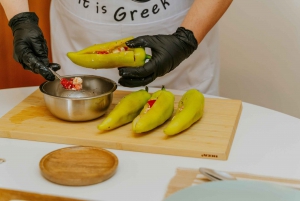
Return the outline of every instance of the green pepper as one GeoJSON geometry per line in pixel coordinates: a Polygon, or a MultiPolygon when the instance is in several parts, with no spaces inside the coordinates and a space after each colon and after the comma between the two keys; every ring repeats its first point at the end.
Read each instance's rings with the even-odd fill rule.
{"type": "Polygon", "coordinates": [[[164,130],[164,133],[168,135],[174,135],[179,133],[187,129],[188,128],[197,121],[203,116],[204,106],[204,97],[202,93],[195,89],[190,89],[184,94],[178,104],[178,107],[174,116],[170,122],[164,130]]]}
{"type": "Polygon", "coordinates": [[[77,52],[68,52],[67,55],[70,60],[74,63],[78,65],[83,67],[97,69],[101,69],[121,67],[136,67],[143,66],[146,60],[151,58],[151,56],[147,55],[144,48],[130,48],[126,46],[125,42],[126,42],[134,38],[130,37],[119,40],[105,43],[101,44],[96,44],[81,50],[77,52]]]}
{"type": "Polygon", "coordinates": [[[146,87],[144,91],[144,89],[138,91],[132,92],[121,99],[120,101],[109,114],[98,126],[99,131],[100,130],[111,130],[115,128],[119,127],[133,121],[134,118],[139,115],[139,114],[143,108],[143,107],[151,96],[149,92],[148,94],[148,87],[146,87]]]}
{"type": "Polygon", "coordinates": [[[135,133],[141,133],[152,130],[162,124],[172,116],[174,109],[174,102],[175,98],[173,94],[169,91],[165,90],[163,86],[162,89],[157,91],[153,93],[151,97],[145,105],[139,116],[138,116],[133,120],[132,124],[132,128],[135,133]]]}

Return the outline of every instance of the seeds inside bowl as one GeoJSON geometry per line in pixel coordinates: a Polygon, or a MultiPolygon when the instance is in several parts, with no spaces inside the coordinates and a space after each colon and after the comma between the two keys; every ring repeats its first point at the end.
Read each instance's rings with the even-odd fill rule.
{"type": "Polygon", "coordinates": [[[74,90],[81,90],[82,88],[82,82],[83,82],[81,78],[79,77],[73,77],[75,78],[70,78],[70,80],[66,79],[67,78],[62,78],[61,80],[61,84],[65,89],[74,90]]]}

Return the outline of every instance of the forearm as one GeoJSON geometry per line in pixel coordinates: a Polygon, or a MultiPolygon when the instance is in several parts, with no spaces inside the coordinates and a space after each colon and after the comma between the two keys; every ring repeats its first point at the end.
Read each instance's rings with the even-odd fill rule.
{"type": "Polygon", "coordinates": [[[202,41],[205,36],[210,30],[218,21],[226,11],[230,5],[233,0],[195,0],[181,25],[183,27],[192,31],[193,31],[194,35],[198,42],[199,43],[202,41]]]}
{"type": "Polygon", "coordinates": [[[23,12],[27,12],[29,11],[28,0],[0,0],[0,2],[4,9],[8,20],[9,20],[14,16],[19,13],[23,12]]]}

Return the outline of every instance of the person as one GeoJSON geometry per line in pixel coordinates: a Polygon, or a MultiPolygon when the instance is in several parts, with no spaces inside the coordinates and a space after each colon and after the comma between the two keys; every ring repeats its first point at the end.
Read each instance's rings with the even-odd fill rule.
{"type": "Polygon", "coordinates": [[[0,0],[4,9],[14,36],[14,59],[22,64],[23,68],[42,75],[47,80],[51,81],[55,79],[54,75],[50,72],[49,67],[63,75],[84,74],[94,74],[109,78],[126,87],[133,87],[146,86],[159,87],[163,85],[168,89],[187,90],[193,87],[206,94],[218,95],[219,81],[219,71],[220,65],[218,47],[218,30],[217,23],[229,7],[233,0],[121,0],[52,0],[50,10],[51,43],[53,60],[57,63],[49,63],[47,43],[38,24],[38,16],[33,12],[29,12],[28,0],[0,0]],[[145,65],[137,68],[124,67],[109,69],[89,69],[78,66],[70,61],[66,56],[67,52],[77,51],[94,44],[98,44],[124,38],[130,36],[135,37],[125,44],[130,47],[143,47],[153,56],[145,65]]]}

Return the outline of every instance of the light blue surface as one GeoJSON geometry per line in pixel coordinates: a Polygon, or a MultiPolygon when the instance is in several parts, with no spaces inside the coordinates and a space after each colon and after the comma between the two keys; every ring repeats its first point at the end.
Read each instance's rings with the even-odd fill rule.
{"type": "Polygon", "coordinates": [[[300,191],[295,189],[275,184],[268,183],[264,182],[250,181],[215,181],[217,182],[212,182],[201,184],[194,186],[186,188],[175,193],[168,197],[165,201],[300,201],[300,191]]]}

